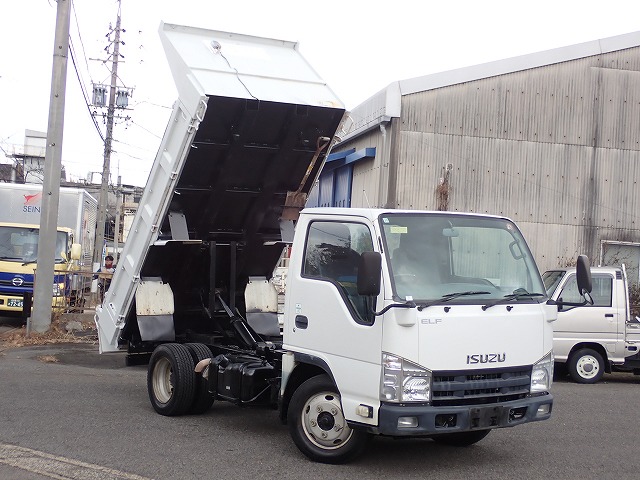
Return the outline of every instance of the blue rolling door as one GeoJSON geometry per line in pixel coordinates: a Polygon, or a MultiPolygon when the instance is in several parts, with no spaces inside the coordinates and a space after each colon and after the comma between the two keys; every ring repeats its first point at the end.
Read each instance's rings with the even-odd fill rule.
{"type": "Polygon", "coordinates": [[[362,150],[356,151],[352,149],[341,152],[331,153],[326,161],[319,179],[318,185],[310,192],[306,206],[311,207],[351,207],[351,201],[352,182],[353,174],[353,164],[357,161],[366,158],[375,158],[375,148],[367,148],[362,150]]]}
{"type": "Polygon", "coordinates": [[[349,164],[334,170],[333,201],[333,207],[351,207],[351,191],[353,172],[353,164],[349,164]]]}

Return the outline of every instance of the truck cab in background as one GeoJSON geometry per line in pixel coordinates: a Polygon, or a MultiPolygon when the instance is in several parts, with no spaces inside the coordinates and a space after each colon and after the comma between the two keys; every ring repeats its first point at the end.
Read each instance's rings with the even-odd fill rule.
{"type": "MultiPolygon", "coordinates": [[[[42,191],[42,185],[28,184],[0,183],[0,315],[28,315],[24,306],[24,297],[33,293],[35,273],[37,263],[42,191]]],[[[54,280],[52,287],[52,305],[55,311],[60,312],[66,305],[68,299],[71,304],[80,286],[77,277],[68,273],[84,266],[89,266],[92,254],[97,211],[97,202],[86,190],[63,187],[60,191],[55,251],[54,280]]]]}
{"type": "MultiPolygon", "coordinates": [[[[4,314],[13,314],[22,313],[25,294],[33,292],[34,274],[37,262],[39,225],[10,224],[6,223],[0,223],[0,312],[4,314]]],[[[52,292],[52,305],[56,311],[60,309],[65,305],[65,285],[66,281],[65,272],[69,271],[73,240],[73,232],[67,228],[59,228],[56,234],[55,276],[52,292]]]]}
{"type": "Polygon", "coordinates": [[[575,268],[564,268],[547,271],[542,275],[548,296],[558,304],[558,319],[554,323],[554,356],[560,371],[566,369],[573,380],[579,383],[597,383],[604,373],[619,370],[640,374],[640,321],[631,315],[626,271],[623,267],[592,267],[592,305],[575,306],[582,298],[578,290],[575,268]]]}

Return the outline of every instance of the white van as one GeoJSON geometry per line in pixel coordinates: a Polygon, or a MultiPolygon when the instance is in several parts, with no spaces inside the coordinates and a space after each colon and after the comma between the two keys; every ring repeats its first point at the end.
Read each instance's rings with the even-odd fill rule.
{"type": "Polygon", "coordinates": [[[631,318],[626,271],[623,267],[592,267],[592,293],[593,305],[571,306],[566,303],[582,303],[582,298],[577,287],[575,268],[567,268],[548,271],[544,273],[543,278],[547,293],[552,300],[558,302],[558,318],[554,323],[554,340],[553,344],[555,361],[561,368],[566,367],[573,380],[579,383],[596,383],[601,379],[603,374],[618,370],[632,371],[640,376],[640,323],[637,318],[631,318]]]}

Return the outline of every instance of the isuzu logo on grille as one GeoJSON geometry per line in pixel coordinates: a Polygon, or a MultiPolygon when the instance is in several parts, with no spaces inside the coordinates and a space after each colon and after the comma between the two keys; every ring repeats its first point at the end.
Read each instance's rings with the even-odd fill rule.
{"type": "Polygon", "coordinates": [[[481,354],[467,355],[467,364],[490,363],[500,363],[505,362],[506,357],[506,353],[491,353],[489,354],[481,354]]]}
{"type": "Polygon", "coordinates": [[[22,286],[24,282],[24,281],[22,278],[18,277],[14,277],[12,280],[12,284],[17,287],[22,286]]]}

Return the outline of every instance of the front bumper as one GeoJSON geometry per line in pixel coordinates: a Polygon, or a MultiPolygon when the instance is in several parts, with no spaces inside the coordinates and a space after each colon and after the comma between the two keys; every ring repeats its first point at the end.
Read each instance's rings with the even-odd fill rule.
{"type": "Polygon", "coordinates": [[[0,311],[8,312],[21,313],[23,309],[22,305],[23,301],[23,294],[14,295],[16,294],[10,294],[0,293],[0,311]]]}
{"type": "MultiPolygon", "coordinates": [[[[23,294],[8,294],[0,293],[0,312],[16,314],[22,314],[24,310],[23,306],[24,298],[23,294]]],[[[60,312],[64,310],[66,304],[66,300],[64,296],[52,296],[52,308],[54,312],[60,312]]]]}
{"type": "Polygon", "coordinates": [[[379,411],[379,425],[375,433],[385,435],[401,437],[406,436],[428,436],[440,434],[509,427],[529,422],[545,420],[551,416],[553,398],[552,394],[547,394],[498,404],[461,406],[421,406],[389,404],[381,404],[379,411]],[[412,426],[398,427],[399,423],[412,426]]]}

